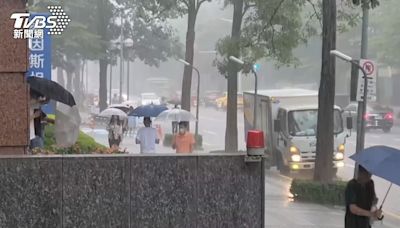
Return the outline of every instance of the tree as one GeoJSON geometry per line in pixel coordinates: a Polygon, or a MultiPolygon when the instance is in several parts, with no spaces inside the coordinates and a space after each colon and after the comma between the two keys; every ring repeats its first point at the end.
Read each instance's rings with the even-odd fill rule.
{"type": "Polygon", "coordinates": [[[318,114],[316,159],[315,164],[314,180],[322,182],[331,181],[333,177],[333,168],[326,168],[328,167],[332,167],[333,160],[334,134],[333,123],[335,92],[335,57],[330,55],[330,50],[336,50],[336,0],[323,0],[322,7],[322,21],[323,25],[322,34],[322,59],[321,76],[319,92],[319,109],[318,114]]]}
{"type": "Polygon", "coordinates": [[[225,152],[237,151],[238,146],[237,129],[237,73],[240,69],[236,64],[229,61],[229,56],[235,56],[243,59],[250,63],[254,63],[258,60],[264,58],[274,60],[279,64],[289,65],[298,63],[298,60],[292,55],[292,50],[300,44],[306,42],[306,38],[316,33],[316,30],[308,23],[303,24],[301,12],[306,1],[263,0],[232,0],[226,2],[226,5],[233,4],[234,10],[231,36],[223,38],[217,43],[217,50],[222,59],[217,59],[215,63],[219,70],[227,79],[228,83],[228,96],[227,119],[225,139],[225,152]]]}
{"type": "MultiPolygon", "coordinates": [[[[150,15],[154,16],[163,20],[167,18],[175,18],[179,17],[183,15],[187,15],[188,17],[185,51],[185,59],[188,63],[193,64],[194,52],[195,30],[196,21],[197,15],[203,3],[211,0],[148,0],[144,1],[139,1],[136,5],[140,8],[150,13],[150,15]]],[[[188,66],[185,66],[183,75],[182,86],[181,105],[183,109],[190,111],[191,90],[192,76],[192,68],[188,66]]]]}

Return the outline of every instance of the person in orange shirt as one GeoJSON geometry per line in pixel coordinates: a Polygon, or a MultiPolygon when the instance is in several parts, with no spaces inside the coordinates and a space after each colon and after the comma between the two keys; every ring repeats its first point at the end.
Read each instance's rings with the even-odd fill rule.
{"type": "Polygon", "coordinates": [[[176,153],[192,153],[194,149],[195,141],[193,134],[187,131],[186,123],[184,122],[180,122],[179,125],[179,133],[174,136],[172,144],[172,148],[175,149],[176,149],[176,153]]]}

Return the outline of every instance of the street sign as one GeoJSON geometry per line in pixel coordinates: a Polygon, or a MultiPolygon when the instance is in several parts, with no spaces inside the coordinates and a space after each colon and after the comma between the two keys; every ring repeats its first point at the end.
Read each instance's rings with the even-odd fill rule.
{"type": "MultiPolygon", "coordinates": [[[[51,36],[49,33],[50,29],[48,28],[43,28],[41,34],[42,34],[41,38],[39,37],[29,37],[29,66],[28,70],[26,74],[27,77],[39,77],[51,80],[51,36]]],[[[45,113],[50,114],[54,114],[54,105],[51,103],[43,106],[42,109],[45,113]]],[[[42,16],[48,17],[51,14],[45,13],[31,13],[29,17],[42,16]]]]}
{"type": "MultiPolygon", "coordinates": [[[[361,59],[359,63],[362,67],[366,73],[368,78],[367,95],[368,93],[367,97],[368,101],[376,101],[376,88],[377,66],[374,61],[366,59],[361,59]]],[[[360,69],[359,72],[358,82],[357,93],[357,100],[359,101],[363,101],[364,89],[364,77],[363,73],[360,69]]]]}

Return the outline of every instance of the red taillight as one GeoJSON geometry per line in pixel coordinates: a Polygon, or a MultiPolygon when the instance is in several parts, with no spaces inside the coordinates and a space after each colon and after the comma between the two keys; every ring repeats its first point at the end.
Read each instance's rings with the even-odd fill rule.
{"type": "Polygon", "coordinates": [[[370,115],[368,114],[370,113],[365,113],[364,118],[364,120],[369,120],[370,115]]]}
{"type": "Polygon", "coordinates": [[[390,112],[386,114],[384,118],[386,120],[393,120],[393,114],[394,113],[390,112]]]}

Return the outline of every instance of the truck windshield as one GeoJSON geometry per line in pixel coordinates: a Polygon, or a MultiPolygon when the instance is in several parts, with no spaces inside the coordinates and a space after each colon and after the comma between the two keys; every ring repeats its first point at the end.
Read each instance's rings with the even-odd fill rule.
{"type": "MultiPolygon", "coordinates": [[[[288,117],[288,124],[289,134],[292,136],[315,136],[317,131],[318,110],[302,110],[300,111],[293,111],[289,112],[288,117]]],[[[334,110],[334,133],[337,134],[341,133],[343,131],[342,120],[341,114],[339,110],[334,110]]]]}

